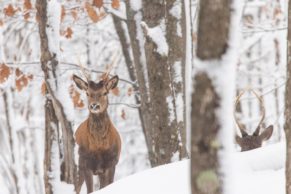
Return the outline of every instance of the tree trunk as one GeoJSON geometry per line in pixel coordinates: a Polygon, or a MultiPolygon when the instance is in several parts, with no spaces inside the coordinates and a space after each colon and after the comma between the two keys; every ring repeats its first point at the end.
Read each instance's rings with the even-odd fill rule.
{"type": "Polygon", "coordinates": [[[286,192],[287,194],[291,194],[291,43],[291,1],[289,1],[288,8],[288,23],[287,44],[287,81],[286,85],[285,102],[285,122],[284,127],[286,138],[286,155],[287,153],[286,160],[286,166],[285,170],[286,180],[286,192]]]}
{"type": "MultiPolygon", "coordinates": [[[[131,43],[130,42],[129,35],[126,23],[116,16],[114,15],[112,15],[116,31],[119,38],[123,54],[125,61],[129,74],[130,79],[135,83],[136,83],[137,79],[134,62],[132,51],[131,43]]],[[[141,107],[139,107],[138,110],[141,123],[143,133],[146,134],[146,126],[144,122],[144,119],[142,115],[143,114],[142,111],[141,107]]],[[[140,98],[136,95],[135,96],[136,104],[141,104],[140,98]]],[[[133,85],[133,90],[136,91],[139,89],[137,85],[133,85]]],[[[148,143],[148,141],[145,142],[148,143]]],[[[149,145],[146,146],[149,147],[149,145]]]]}
{"type": "MultiPolygon", "coordinates": [[[[59,36],[58,29],[53,21],[54,17],[61,17],[57,15],[50,15],[48,18],[48,10],[50,5],[50,9],[55,8],[52,4],[56,6],[62,6],[56,1],[36,0],[37,15],[39,18],[39,32],[41,44],[41,65],[45,78],[46,87],[47,91],[47,95],[46,104],[50,106],[47,111],[53,112],[56,116],[56,120],[52,120],[58,127],[60,124],[62,131],[63,152],[63,156],[61,167],[61,180],[66,182],[72,184],[76,185],[77,177],[77,170],[74,158],[74,141],[72,128],[71,124],[67,119],[62,105],[56,97],[54,93],[58,88],[57,76],[58,74],[57,68],[58,64],[57,55],[59,48],[60,47],[56,47],[56,51],[49,47],[51,45],[59,45],[53,38],[48,36],[49,31],[51,35],[53,32],[55,36],[59,36]]],[[[51,139],[54,138],[55,133],[52,128],[47,125],[46,128],[46,133],[53,136],[47,136],[46,143],[46,151],[49,151],[49,144],[53,143],[51,139]]],[[[46,119],[51,119],[53,118],[48,116],[46,119]]],[[[56,14],[61,13],[56,10],[56,14]]],[[[46,169],[51,169],[48,165],[46,169]]]]}
{"type": "Polygon", "coordinates": [[[191,127],[192,125],[191,152],[192,186],[192,194],[204,194],[202,193],[216,194],[221,193],[221,183],[218,176],[219,163],[218,160],[218,151],[220,148],[217,144],[217,138],[220,128],[217,116],[215,112],[219,108],[220,104],[220,98],[216,92],[212,81],[206,73],[196,74],[195,78],[194,83],[196,83],[193,89],[196,92],[192,94],[191,127]]]}
{"type": "Polygon", "coordinates": [[[184,7],[181,1],[177,1],[169,0],[165,2],[156,1],[143,1],[143,6],[140,8],[132,7],[131,2],[127,0],[127,9],[128,25],[134,59],[134,63],[137,75],[137,79],[141,96],[141,108],[143,120],[145,123],[145,134],[150,156],[151,165],[155,166],[168,163],[174,160],[181,159],[187,157],[186,146],[185,113],[184,87],[185,41],[185,28],[184,7]],[[158,30],[163,41],[162,43],[165,47],[160,52],[159,46],[152,37],[149,31],[153,29],[158,30]],[[146,43],[144,40],[144,35],[146,38],[146,43]]]}
{"type": "Polygon", "coordinates": [[[57,133],[58,129],[58,121],[56,117],[52,102],[52,100],[48,99],[46,99],[45,108],[45,146],[44,167],[44,177],[45,193],[48,194],[53,194],[53,182],[59,180],[59,177],[56,177],[54,171],[56,171],[56,166],[52,165],[56,162],[55,161],[59,159],[59,152],[56,152],[59,150],[58,145],[58,137],[57,133]]]}
{"type": "Polygon", "coordinates": [[[16,160],[15,159],[15,148],[14,141],[16,141],[17,140],[13,140],[13,134],[12,130],[13,130],[10,122],[11,118],[10,120],[9,106],[7,92],[4,92],[3,95],[4,105],[6,121],[8,123],[6,123],[8,131],[9,139],[9,146],[11,155],[11,159],[12,163],[11,164],[12,174],[15,186],[15,190],[14,193],[18,194],[19,192],[19,183],[16,171],[14,170],[16,169],[15,164],[16,160]]]}
{"type": "MultiPolygon", "coordinates": [[[[227,158],[220,158],[221,154],[224,156],[232,149],[233,141],[233,134],[232,117],[233,107],[232,103],[235,93],[235,66],[237,58],[232,51],[238,48],[231,49],[228,44],[232,40],[229,38],[239,32],[230,32],[231,11],[230,13],[231,0],[220,0],[216,1],[206,0],[202,0],[200,6],[198,32],[198,42],[196,54],[198,58],[193,83],[191,122],[191,185],[193,194],[218,194],[223,193],[224,189],[225,181],[224,177],[229,175],[225,169],[221,168],[222,162],[231,163],[230,161],[226,162],[227,158]]],[[[232,23],[239,23],[238,20],[232,23]]]]}

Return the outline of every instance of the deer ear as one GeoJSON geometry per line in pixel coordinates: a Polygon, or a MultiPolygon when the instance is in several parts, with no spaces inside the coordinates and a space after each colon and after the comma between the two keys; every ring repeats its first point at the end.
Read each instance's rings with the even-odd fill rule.
{"type": "Polygon", "coordinates": [[[271,136],[273,132],[273,125],[268,126],[260,135],[260,139],[261,137],[262,141],[268,140],[271,136]]]}
{"type": "Polygon", "coordinates": [[[119,79],[119,78],[117,75],[113,77],[106,83],[106,88],[108,91],[115,88],[117,86],[119,79]]]}
{"type": "Polygon", "coordinates": [[[73,79],[75,83],[79,89],[84,90],[86,91],[88,88],[88,83],[83,80],[79,77],[75,75],[73,75],[73,79]]]}
{"type": "Polygon", "coordinates": [[[235,134],[235,139],[236,143],[240,145],[241,147],[242,142],[242,138],[240,136],[236,135],[235,134]]]}

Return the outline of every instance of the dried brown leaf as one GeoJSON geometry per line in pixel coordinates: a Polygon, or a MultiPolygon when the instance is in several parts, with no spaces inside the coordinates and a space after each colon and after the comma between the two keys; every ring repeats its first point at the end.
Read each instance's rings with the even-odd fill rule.
{"type": "Polygon", "coordinates": [[[17,78],[16,77],[15,84],[16,88],[18,92],[22,91],[28,84],[28,80],[27,76],[23,75],[21,77],[17,78]]]}
{"type": "Polygon", "coordinates": [[[15,15],[16,11],[17,13],[17,9],[16,9],[11,5],[13,4],[9,4],[5,9],[4,7],[4,13],[5,15],[10,17],[15,15]]]}
{"type": "Polygon", "coordinates": [[[28,20],[30,16],[30,13],[28,12],[23,15],[23,16],[25,20],[28,20]]]}
{"type": "Polygon", "coordinates": [[[97,22],[98,22],[100,18],[99,17],[96,12],[94,8],[87,2],[85,5],[85,8],[89,17],[92,21],[96,23],[97,22]]]}
{"type": "Polygon", "coordinates": [[[41,87],[41,93],[44,97],[45,96],[47,88],[46,89],[46,85],[45,81],[43,81],[41,87]]]}
{"type": "Polygon", "coordinates": [[[68,40],[69,39],[72,37],[73,32],[71,28],[69,26],[66,30],[65,36],[68,40]]]}
{"type": "Polygon", "coordinates": [[[66,14],[64,5],[62,5],[61,8],[61,21],[62,23],[64,19],[66,14]]]}
{"type": "Polygon", "coordinates": [[[24,0],[24,10],[28,10],[32,9],[32,5],[30,0],[24,0]]]}
{"type": "Polygon", "coordinates": [[[76,90],[75,89],[73,85],[71,85],[69,89],[70,95],[71,97],[75,108],[82,108],[84,107],[84,103],[82,99],[81,100],[81,96],[80,93],[76,90]]]}
{"type": "Polygon", "coordinates": [[[111,6],[113,7],[111,8],[118,9],[120,6],[120,1],[118,0],[112,0],[111,6]]]}
{"type": "Polygon", "coordinates": [[[77,10],[73,10],[72,9],[71,14],[75,22],[78,18],[78,14],[77,10]]]}
{"type": "Polygon", "coordinates": [[[119,87],[115,87],[115,88],[111,90],[112,94],[116,96],[119,96],[120,92],[119,87]]]}
{"type": "Polygon", "coordinates": [[[11,72],[10,68],[6,65],[4,64],[0,64],[0,84],[5,82],[9,77],[11,73],[11,72]]]}
{"type": "Polygon", "coordinates": [[[121,116],[122,119],[126,120],[126,114],[124,110],[125,109],[122,109],[121,116]]]}
{"type": "Polygon", "coordinates": [[[93,6],[97,6],[95,7],[100,8],[103,6],[103,0],[93,0],[93,6]]]}

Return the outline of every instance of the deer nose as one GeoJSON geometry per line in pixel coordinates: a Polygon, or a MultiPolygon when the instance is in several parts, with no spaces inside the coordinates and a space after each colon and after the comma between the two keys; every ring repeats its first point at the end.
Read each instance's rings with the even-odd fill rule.
{"type": "Polygon", "coordinates": [[[95,103],[94,103],[90,105],[90,109],[95,110],[100,109],[100,105],[95,103]]]}

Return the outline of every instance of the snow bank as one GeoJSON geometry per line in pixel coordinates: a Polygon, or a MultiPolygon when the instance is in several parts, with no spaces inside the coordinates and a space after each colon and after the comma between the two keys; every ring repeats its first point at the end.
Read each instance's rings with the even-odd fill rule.
{"type": "Polygon", "coordinates": [[[189,160],[183,161],[165,165],[147,170],[143,172],[132,175],[120,180],[115,182],[107,187],[101,190],[93,193],[96,194],[118,194],[122,193],[127,194],[184,194],[190,194],[190,187],[189,160]]]}
{"type": "MultiPolygon", "coordinates": [[[[284,173],[285,153],[285,142],[278,143],[254,150],[246,152],[238,152],[231,154],[233,159],[237,164],[235,169],[237,177],[236,176],[232,186],[236,188],[236,194],[285,194],[285,177],[284,173]]],[[[128,177],[115,182],[102,190],[94,192],[94,194],[118,194],[120,193],[133,194],[191,194],[190,183],[190,177],[189,170],[190,163],[189,159],[184,161],[178,162],[154,168],[128,177]]]]}
{"type": "Polygon", "coordinates": [[[286,153],[285,148],[285,142],[282,142],[262,147],[251,151],[236,153],[234,154],[234,158],[237,163],[236,167],[237,166],[240,169],[244,169],[244,171],[249,171],[247,172],[254,171],[274,170],[278,170],[284,168],[285,164],[286,153]]]}

